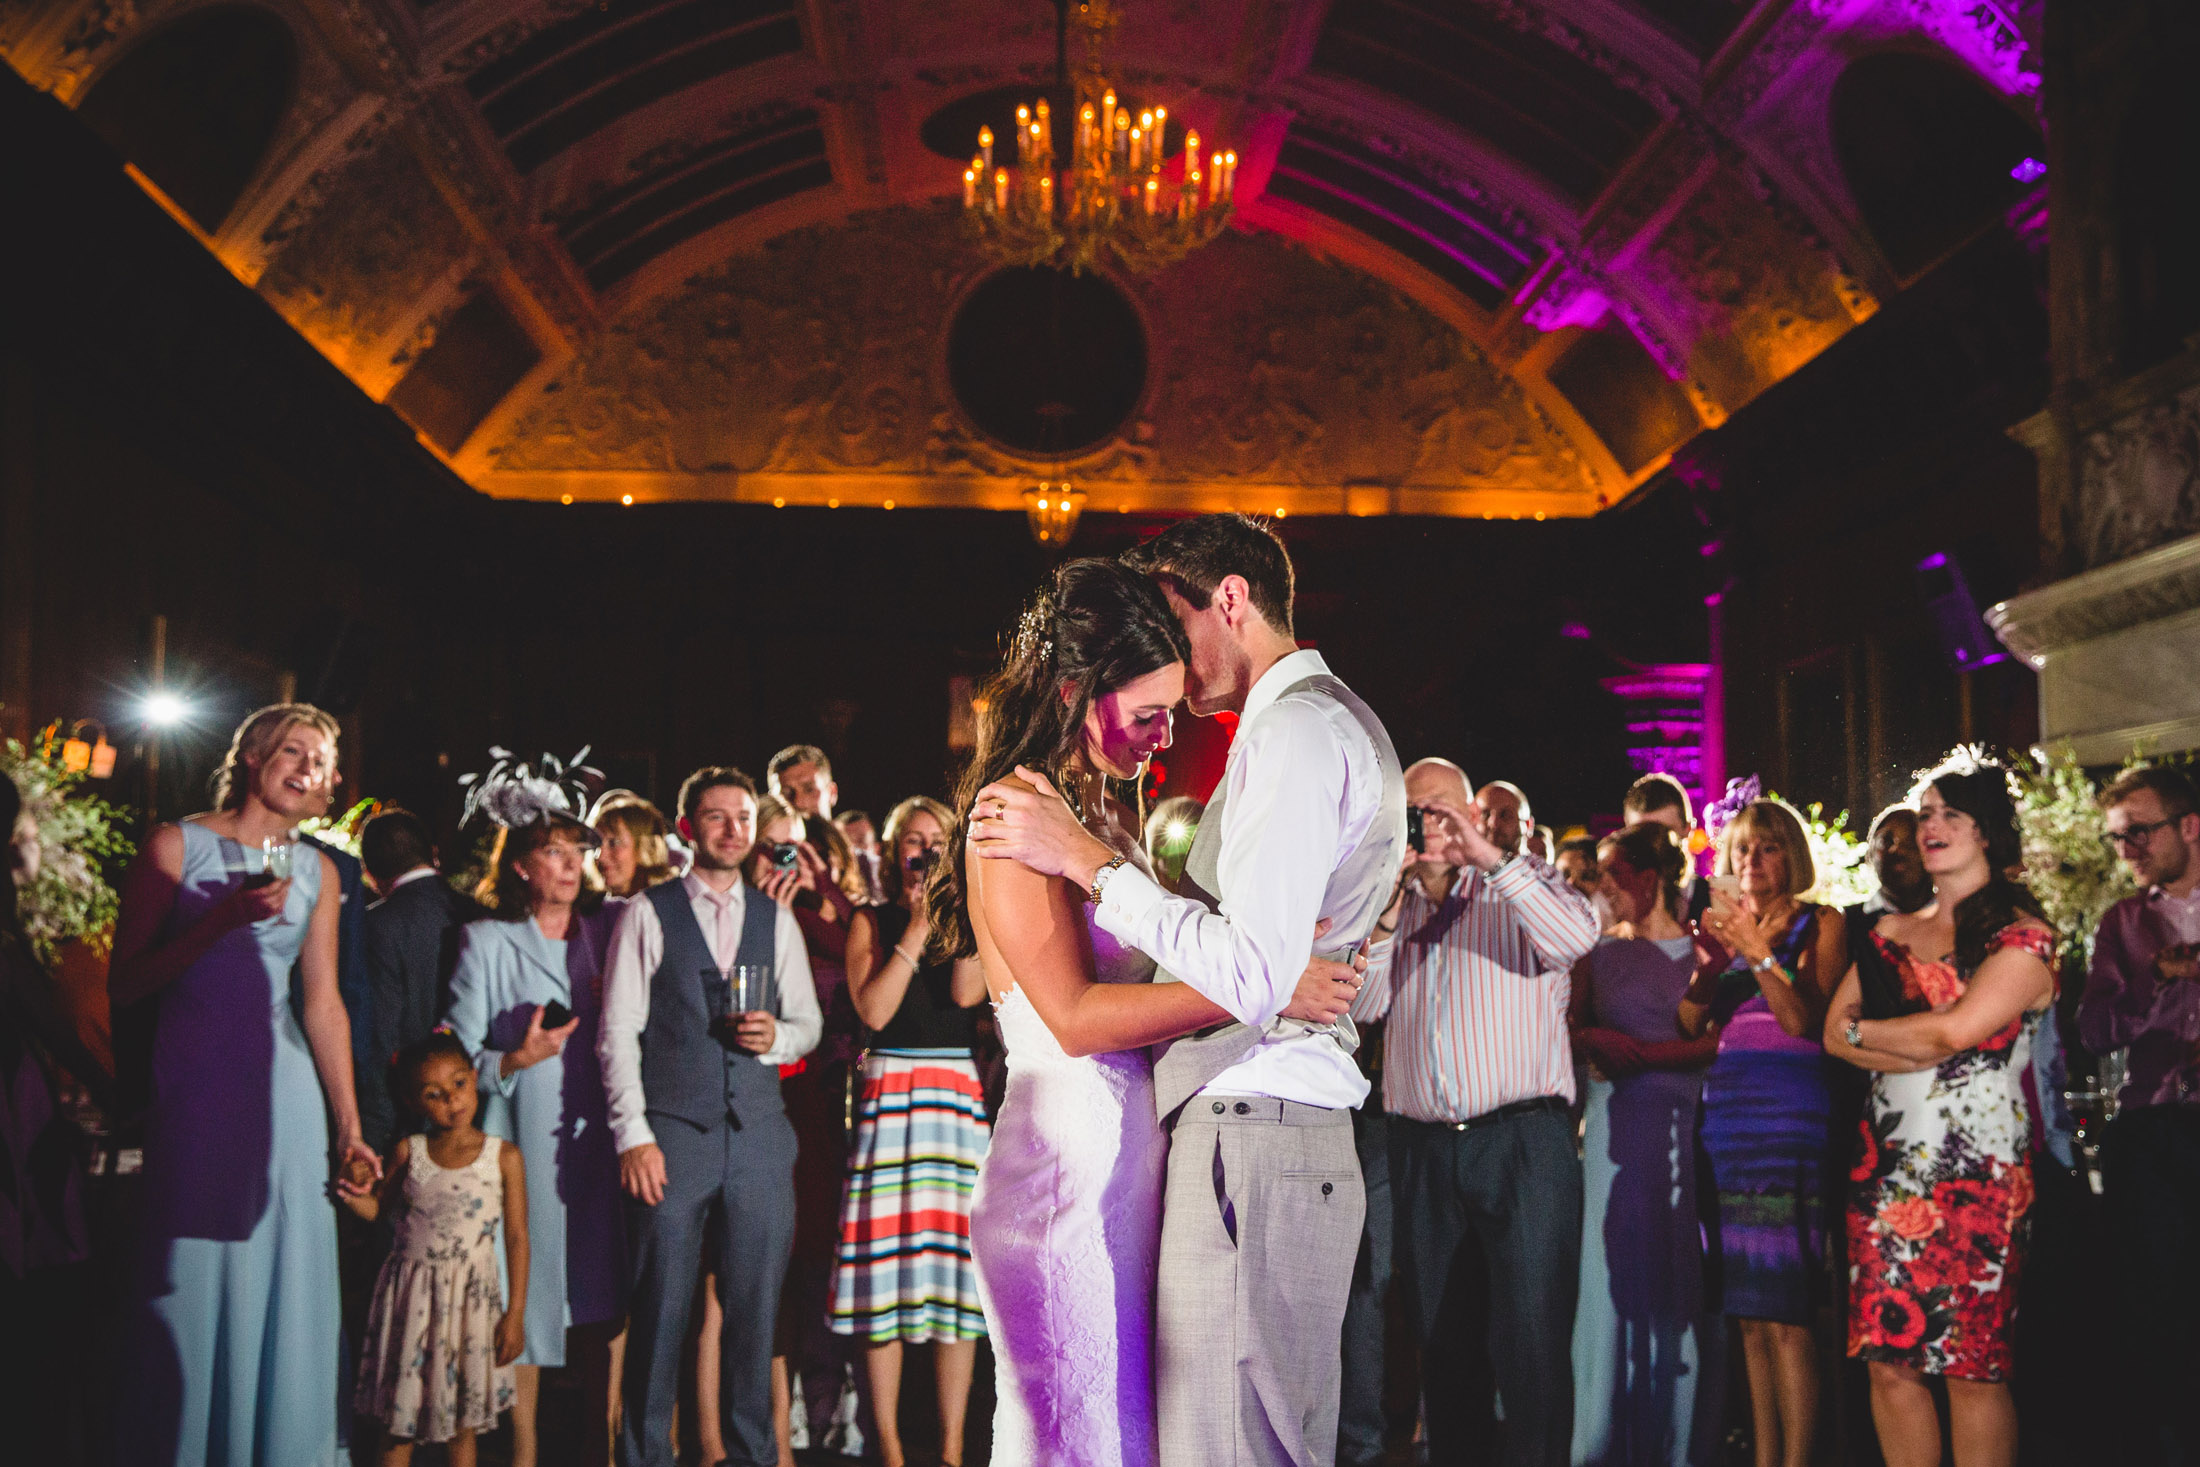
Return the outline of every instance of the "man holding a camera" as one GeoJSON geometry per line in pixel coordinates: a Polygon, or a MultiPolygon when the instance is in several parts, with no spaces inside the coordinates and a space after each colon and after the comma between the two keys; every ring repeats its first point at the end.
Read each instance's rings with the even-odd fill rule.
{"type": "Polygon", "coordinates": [[[633,1288],[625,1368],[625,1413],[616,1456],[622,1467],[673,1467],[672,1422],[690,1310],[714,1213],[720,1252],[713,1264],[723,1316],[719,1402],[723,1439],[738,1461],[776,1461],[770,1370],[775,1316],[793,1239],[795,1137],[783,1111],[777,1067],[812,1050],[823,1027],[804,943],[791,910],[745,883],[741,868],[756,844],[757,804],[754,781],[736,769],[710,766],[689,776],[678,794],[678,828],[696,854],[686,877],[650,888],[624,908],[607,956],[600,1049],[627,1210],[633,1288]]]}
{"type": "Polygon", "coordinates": [[[1599,937],[1590,904],[1542,859],[1492,839],[1487,812],[1475,805],[1463,770],[1448,761],[1428,758],[1405,771],[1411,853],[1368,953],[1368,974],[1351,1016],[1363,1025],[1387,1017],[1383,1100],[1390,1117],[1392,1188],[1405,1290],[1420,1334],[1431,1463],[1460,1462],[1492,1429],[1492,1386],[1504,1405],[1499,1460],[1513,1467],[1564,1467],[1570,1458],[1572,1409],[1571,1328],[1575,1309],[1583,1193],[1570,1113],[1575,1087],[1567,1020],[1571,967],[1599,937]],[[1485,1269],[1484,1279],[1454,1279],[1455,1268],[1485,1269]]]}

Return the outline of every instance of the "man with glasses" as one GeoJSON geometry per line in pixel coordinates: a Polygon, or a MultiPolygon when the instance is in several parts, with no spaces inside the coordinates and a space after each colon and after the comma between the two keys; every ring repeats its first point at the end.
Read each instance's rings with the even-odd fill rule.
{"type": "Polygon", "coordinates": [[[2100,925],[2078,1023],[2085,1044],[2097,1054],[2127,1048],[2128,1068],[2118,1115],[2102,1136],[2104,1193],[2122,1316],[2117,1334],[2127,1355],[2136,1462],[2200,1463],[2199,1348],[2191,1324],[2200,1311],[2200,1033],[2200,797],[2183,771],[2160,765],[2137,768],[2114,781],[2100,796],[2110,843],[2145,889],[2112,907],[2100,925]]]}

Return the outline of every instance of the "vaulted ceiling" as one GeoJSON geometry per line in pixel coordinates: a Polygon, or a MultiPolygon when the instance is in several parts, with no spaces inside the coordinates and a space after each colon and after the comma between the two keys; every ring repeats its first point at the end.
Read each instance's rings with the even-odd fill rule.
{"type": "MultiPolygon", "coordinates": [[[[1053,80],[1057,21],[1047,0],[18,0],[0,9],[0,56],[79,112],[234,272],[481,489],[507,495],[1012,506],[1039,464],[973,427],[943,377],[949,319],[988,266],[952,225],[964,139],[927,148],[926,122],[981,93],[1053,80]]],[[[1150,342],[1144,404],[1113,437],[1063,466],[1124,507],[1518,515],[1594,513],[1652,475],[1678,445],[1789,375],[2025,193],[2035,138],[2037,0],[1123,0],[1109,76],[1241,153],[1236,236],[1157,278],[1120,283],[1150,342]]]]}

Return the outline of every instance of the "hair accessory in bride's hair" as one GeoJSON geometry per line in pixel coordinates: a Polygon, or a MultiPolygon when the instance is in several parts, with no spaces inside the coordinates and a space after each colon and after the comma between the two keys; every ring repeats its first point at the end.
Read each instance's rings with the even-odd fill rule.
{"type": "Polygon", "coordinates": [[[1020,661],[1034,656],[1043,661],[1051,658],[1053,650],[1052,630],[1053,608],[1051,597],[1042,591],[1020,618],[1014,644],[1014,659],[1020,661]]]}
{"type": "Polygon", "coordinates": [[[460,824],[467,824],[478,814],[507,829],[554,821],[586,834],[588,845],[597,843],[581,812],[588,808],[586,778],[602,779],[601,771],[584,764],[590,749],[585,746],[568,762],[545,752],[532,767],[504,748],[493,746],[489,751],[494,761],[486,772],[462,776],[459,782],[468,789],[460,824]]]}

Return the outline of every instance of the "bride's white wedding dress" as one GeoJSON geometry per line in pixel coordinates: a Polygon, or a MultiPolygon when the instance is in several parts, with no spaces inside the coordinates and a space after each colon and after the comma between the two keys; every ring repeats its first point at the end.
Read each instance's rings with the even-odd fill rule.
{"type": "MultiPolygon", "coordinates": [[[[1151,1467],[1157,1458],[1152,1357],[1155,1286],[1167,1141],[1155,1117],[1150,1055],[1144,1049],[1077,1058],[1067,1055],[1020,988],[1013,988],[994,1006],[1009,1065],[1006,1093],[973,1196],[972,1247],[979,1288],[996,1362],[997,1403],[991,1460],[999,1467],[1151,1467]]],[[[1099,982],[1149,982],[1154,961],[1098,929],[1088,905],[1085,917],[1099,982]]]]}

